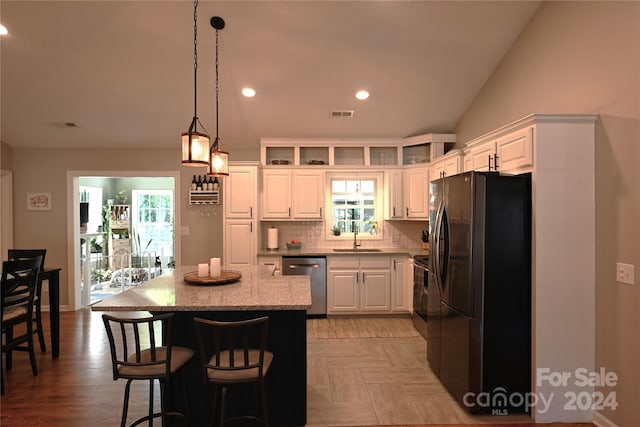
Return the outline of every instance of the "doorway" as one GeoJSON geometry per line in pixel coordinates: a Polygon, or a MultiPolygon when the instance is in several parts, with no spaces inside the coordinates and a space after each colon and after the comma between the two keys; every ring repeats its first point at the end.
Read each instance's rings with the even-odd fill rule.
{"type": "Polygon", "coordinates": [[[137,285],[156,276],[168,266],[175,266],[176,260],[180,260],[180,239],[176,239],[175,228],[180,220],[179,199],[179,172],[103,172],[69,171],[67,179],[68,189],[68,211],[73,213],[68,220],[69,239],[68,244],[68,259],[70,275],[69,285],[70,305],[76,310],[94,303],[108,296],[137,285]]]}

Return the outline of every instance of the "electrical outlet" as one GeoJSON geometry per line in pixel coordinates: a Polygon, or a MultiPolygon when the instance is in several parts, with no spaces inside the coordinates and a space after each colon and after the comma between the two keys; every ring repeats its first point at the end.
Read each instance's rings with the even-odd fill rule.
{"type": "Polygon", "coordinates": [[[181,226],[181,235],[184,236],[188,236],[189,234],[189,227],[187,226],[181,226]]]}
{"type": "Polygon", "coordinates": [[[616,282],[632,285],[634,285],[634,265],[630,264],[618,263],[616,265],[616,282]]]}

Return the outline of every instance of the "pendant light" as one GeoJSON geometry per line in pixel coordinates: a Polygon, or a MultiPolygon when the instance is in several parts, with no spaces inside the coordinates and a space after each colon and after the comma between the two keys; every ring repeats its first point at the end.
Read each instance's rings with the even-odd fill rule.
{"type": "Polygon", "coordinates": [[[215,118],[216,124],[216,135],[209,154],[209,169],[207,175],[216,176],[229,176],[229,153],[221,150],[219,146],[220,142],[219,133],[219,50],[219,30],[223,29],[225,25],[225,22],[221,17],[213,16],[210,21],[211,26],[215,29],[216,39],[215,50],[215,94],[216,114],[215,118]]]}
{"type": "Polygon", "coordinates": [[[197,49],[197,12],[198,0],[194,0],[194,115],[190,126],[188,132],[182,133],[182,163],[184,166],[205,167],[209,164],[209,143],[210,139],[203,125],[201,124],[197,115],[197,70],[198,66],[197,49]],[[203,132],[198,131],[198,124],[202,128],[203,132]]]}

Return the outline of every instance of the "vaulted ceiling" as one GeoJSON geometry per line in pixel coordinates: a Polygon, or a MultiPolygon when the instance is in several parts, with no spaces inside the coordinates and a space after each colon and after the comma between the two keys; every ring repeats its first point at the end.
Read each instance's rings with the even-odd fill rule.
{"type": "MultiPolygon", "coordinates": [[[[208,22],[213,15],[223,17],[227,26],[220,33],[220,136],[224,150],[255,149],[261,137],[302,137],[321,138],[362,137],[383,138],[452,131],[462,114],[540,5],[539,1],[200,1],[198,8],[198,116],[211,135],[215,133],[215,32],[208,22]],[[332,110],[354,110],[353,118],[331,118],[332,110]],[[369,100],[357,101],[353,95],[360,88],[371,92],[369,100]],[[249,85],[258,92],[254,98],[244,98],[239,91],[249,85]]],[[[0,20],[10,32],[0,40],[1,90],[1,140],[12,147],[125,148],[178,147],[181,132],[187,131],[194,113],[194,4],[190,1],[1,1],[0,20]]]]}

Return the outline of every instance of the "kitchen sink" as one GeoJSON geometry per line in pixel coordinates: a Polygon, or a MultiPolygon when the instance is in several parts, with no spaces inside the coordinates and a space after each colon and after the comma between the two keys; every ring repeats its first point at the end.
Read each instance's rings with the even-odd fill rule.
{"type": "Polygon", "coordinates": [[[360,249],[344,248],[340,248],[338,249],[333,249],[334,252],[341,252],[352,253],[367,252],[371,253],[372,252],[382,252],[382,250],[380,249],[360,249]]]}

